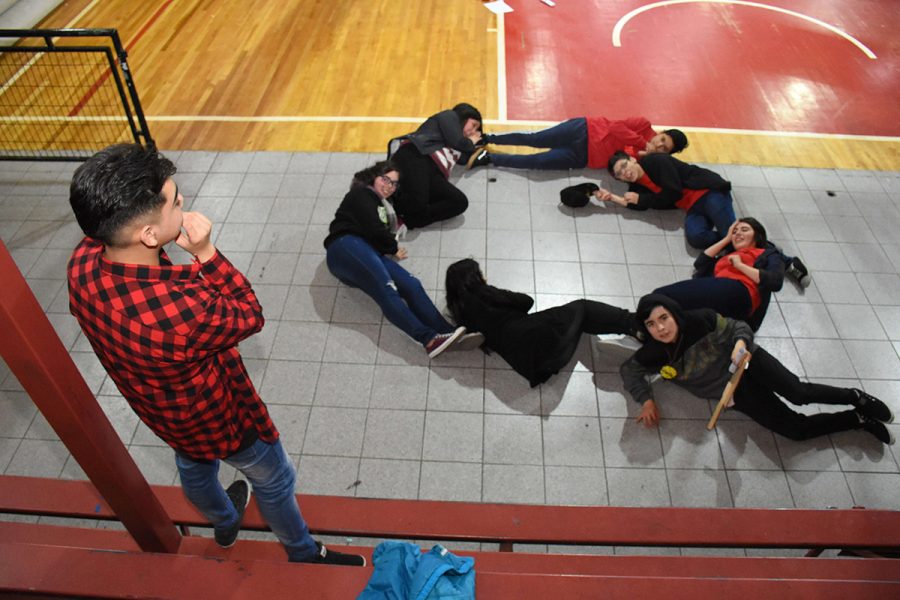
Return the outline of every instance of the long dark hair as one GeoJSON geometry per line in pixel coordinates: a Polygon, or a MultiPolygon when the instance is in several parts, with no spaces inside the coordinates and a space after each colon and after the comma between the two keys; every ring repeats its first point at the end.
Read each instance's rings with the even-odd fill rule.
{"type": "Polygon", "coordinates": [[[756,219],[752,217],[744,217],[737,219],[739,222],[748,224],[754,230],[754,244],[756,248],[765,248],[767,241],[767,233],[765,227],[756,219]]]}
{"type": "Polygon", "coordinates": [[[461,324],[464,308],[465,298],[468,294],[477,292],[488,287],[477,261],[467,258],[455,262],[448,267],[445,280],[445,287],[447,295],[447,305],[452,317],[457,323],[461,324]]]}
{"type": "Polygon", "coordinates": [[[394,171],[399,174],[399,169],[393,161],[389,160],[384,160],[376,163],[354,174],[350,187],[351,190],[360,187],[372,186],[376,178],[385,175],[390,172],[394,171]]]}

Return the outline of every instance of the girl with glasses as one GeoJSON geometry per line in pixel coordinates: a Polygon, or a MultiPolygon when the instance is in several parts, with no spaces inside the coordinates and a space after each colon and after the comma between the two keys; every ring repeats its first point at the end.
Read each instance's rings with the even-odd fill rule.
{"type": "Polygon", "coordinates": [[[422,345],[431,359],[454,345],[459,349],[477,347],[481,342],[481,336],[477,334],[466,336],[464,327],[454,327],[441,315],[417,279],[396,262],[407,257],[407,249],[398,246],[397,238],[402,229],[395,212],[388,199],[396,190],[400,175],[397,165],[389,161],[382,161],[355,174],[350,189],[339,206],[329,227],[329,234],[324,241],[327,265],[331,273],[346,285],[358,288],[375,300],[388,320],[422,345]]]}

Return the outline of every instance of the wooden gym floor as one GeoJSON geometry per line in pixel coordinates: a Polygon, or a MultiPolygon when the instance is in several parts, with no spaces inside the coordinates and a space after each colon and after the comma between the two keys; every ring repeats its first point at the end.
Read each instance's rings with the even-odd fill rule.
{"type": "Polygon", "coordinates": [[[616,118],[639,112],[658,124],[686,128],[693,139],[684,159],[697,162],[900,171],[900,115],[896,107],[900,45],[892,32],[900,28],[900,16],[889,0],[784,1],[781,13],[753,2],[669,0],[642,12],[643,0],[618,0],[603,3],[560,0],[554,9],[536,1],[509,0],[515,11],[499,19],[475,0],[405,2],[272,0],[249,3],[224,0],[66,0],[40,27],[116,27],[126,47],[151,131],[162,149],[181,150],[377,152],[390,137],[409,131],[430,114],[464,100],[481,108],[488,131],[533,128],[575,116],[597,114],[616,118]],[[620,47],[614,47],[615,23],[621,23],[620,47]],[[871,48],[877,59],[867,58],[861,47],[871,48]]]}

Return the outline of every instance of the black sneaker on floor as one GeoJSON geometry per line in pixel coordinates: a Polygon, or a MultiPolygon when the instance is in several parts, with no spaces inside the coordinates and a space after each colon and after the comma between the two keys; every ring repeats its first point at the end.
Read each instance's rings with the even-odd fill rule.
{"type": "Polygon", "coordinates": [[[800,259],[799,257],[793,257],[786,270],[787,275],[795,279],[803,288],[807,288],[811,283],[811,277],[808,269],[800,259]]]}
{"type": "Polygon", "coordinates": [[[861,428],[865,430],[871,434],[884,444],[889,445],[893,445],[895,442],[895,438],[885,424],[879,421],[859,413],[859,417],[861,422],[861,428]]]}
{"type": "Polygon", "coordinates": [[[470,170],[474,168],[487,165],[491,163],[491,159],[489,153],[482,148],[475,151],[468,160],[467,166],[467,170],[470,170]]]}
{"type": "Polygon", "coordinates": [[[237,480],[226,489],[226,493],[237,511],[239,517],[236,524],[224,531],[214,530],[214,537],[217,544],[224,548],[231,547],[235,543],[240,529],[241,523],[246,507],[249,502],[250,494],[249,487],[246,481],[242,480],[237,480]]]}
{"type": "Polygon", "coordinates": [[[890,408],[881,400],[859,389],[852,389],[856,395],[856,399],[853,403],[855,409],[859,414],[884,423],[890,423],[894,421],[894,416],[890,408]]]}
{"type": "Polygon", "coordinates": [[[363,567],[367,564],[364,556],[339,552],[335,550],[329,550],[325,545],[320,542],[316,541],[318,552],[317,556],[307,562],[313,563],[363,567]]]}

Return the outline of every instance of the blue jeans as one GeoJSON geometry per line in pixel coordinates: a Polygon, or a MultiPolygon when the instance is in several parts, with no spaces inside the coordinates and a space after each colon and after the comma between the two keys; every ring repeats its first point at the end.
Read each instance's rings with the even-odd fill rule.
{"type": "Polygon", "coordinates": [[[423,288],[420,281],[393,260],[376,252],[374,248],[359,236],[345,234],[328,244],[326,261],[330,272],[347,285],[358,288],[375,300],[388,320],[418,342],[424,345],[438,334],[453,332],[454,328],[440,313],[423,288]]]}
{"type": "Polygon", "coordinates": [[[526,155],[490,153],[492,163],[498,166],[525,169],[555,169],[582,168],[587,165],[588,155],[588,132],[586,119],[582,117],[568,120],[547,129],[535,132],[528,132],[485,135],[485,142],[489,144],[524,146],[539,148],[549,148],[548,152],[526,155]]]}
{"type": "MultiPolygon", "coordinates": [[[[222,460],[244,474],[251,485],[261,514],[272,531],[284,546],[290,561],[304,561],[313,558],[318,550],[300,511],[295,495],[296,472],[280,441],[270,444],[258,439],[253,445],[222,460]]],[[[176,452],[176,462],[185,495],[217,529],[227,529],[237,522],[238,514],[217,478],[219,460],[197,461],[176,452]]]]}
{"type": "Polygon", "coordinates": [[[729,228],[736,218],[730,192],[723,192],[710,190],[693,204],[685,218],[685,235],[690,246],[700,249],[705,249],[714,244],[727,235],[729,228]]]}
{"type": "Polygon", "coordinates": [[[686,310],[704,308],[709,308],[727,317],[740,320],[747,320],[752,313],[752,305],[749,292],[743,284],[735,279],[708,277],[697,277],[658,288],[653,292],[664,295],[679,303],[682,308],[686,310]]]}

